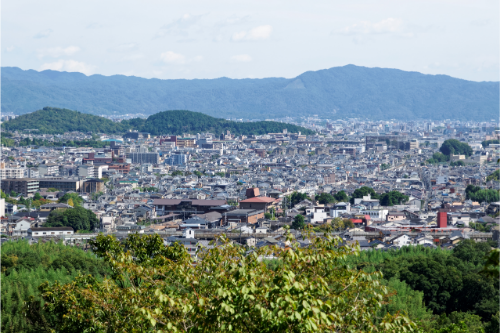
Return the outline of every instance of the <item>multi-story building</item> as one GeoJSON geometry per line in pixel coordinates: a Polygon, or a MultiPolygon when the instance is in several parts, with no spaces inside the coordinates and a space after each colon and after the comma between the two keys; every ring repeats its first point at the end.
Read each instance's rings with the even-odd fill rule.
{"type": "Polygon", "coordinates": [[[25,168],[0,168],[0,178],[3,179],[23,178],[25,174],[25,168]]]}
{"type": "Polygon", "coordinates": [[[166,164],[171,165],[184,165],[187,163],[188,159],[188,155],[186,154],[174,154],[165,160],[165,162],[166,164]]]}
{"type": "Polygon", "coordinates": [[[54,188],[61,191],[70,191],[79,192],[82,187],[84,181],[76,179],[64,179],[59,177],[57,178],[42,178],[38,179],[40,188],[54,188]]]}
{"type": "Polygon", "coordinates": [[[155,153],[135,152],[129,152],[131,153],[127,153],[127,158],[131,160],[132,163],[142,164],[145,163],[155,164],[159,164],[159,153],[155,153]]]}
{"type": "Polygon", "coordinates": [[[39,172],[38,168],[26,168],[25,171],[25,177],[30,178],[39,178],[39,172]]]}
{"type": "Polygon", "coordinates": [[[100,192],[104,192],[105,188],[104,181],[94,178],[95,179],[90,179],[86,180],[83,184],[83,190],[84,192],[93,193],[100,192]]]}
{"type": "Polygon", "coordinates": [[[83,178],[93,178],[94,176],[94,166],[91,164],[85,164],[77,167],[77,173],[78,177],[83,178]]]}
{"type": "Polygon", "coordinates": [[[195,148],[196,146],[196,139],[192,138],[177,138],[177,142],[176,143],[177,147],[182,148],[195,148]]]}
{"type": "Polygon", "coordinates": [[[48,176],[52,176],[60,174],[59,173],[59,165],[55,164],[40,164],[38,167],[40,177],[48,176]]]}
{"type": "Polygon", "coordinates": [[[7,193],[14,192],[19,193],[26,197],[33,194],[39,190],[39,183],[38,179],[28,178],[16,178],[14,179],[2,179],[1,184],[2,192],[7,193]]]}

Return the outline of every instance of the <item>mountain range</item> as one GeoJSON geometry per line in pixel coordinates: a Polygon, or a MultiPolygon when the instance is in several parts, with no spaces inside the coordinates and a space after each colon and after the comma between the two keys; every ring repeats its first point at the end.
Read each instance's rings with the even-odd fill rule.
{"type": "Polygon", "coordinates": [[[476,82],[459,79],[444,75],[431,75],[386,68],[371,68],[348,65],[323,70],[306,72],[294,78],[232,79],[226,78],[185,80],[181,79],[171,80],[150,79],[119,75],[108,76],[52,71],[23,70],[16,67],[2,67],[1,80],[1,113],[25,114],[48,106],[70,109],[97,115],[111,115],[138,114],[151,115],[164,110],[190,110],[225,118],[262,119],[287,117],[317,116],[329,119],[355,117],[365,119],[395,119],[399,120],[432,119],[489,120],[498,118],[499,102],[499,82],[476,82]]]}

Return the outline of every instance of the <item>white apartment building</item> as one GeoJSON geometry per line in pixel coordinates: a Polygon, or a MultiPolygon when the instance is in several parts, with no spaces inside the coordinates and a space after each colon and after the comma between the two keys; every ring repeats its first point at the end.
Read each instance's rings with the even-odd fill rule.
{"type": "Polygon", "coordinates": [[[0,178],[3,179],[23,178],[25,173],[25,168],[1,168],[0,171],[0,178]]]}

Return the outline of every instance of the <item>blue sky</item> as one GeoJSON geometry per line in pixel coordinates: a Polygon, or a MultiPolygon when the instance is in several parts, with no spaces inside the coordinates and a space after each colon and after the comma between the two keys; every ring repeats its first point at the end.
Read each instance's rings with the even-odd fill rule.
{"type": "Polygon", "coordinates": [[[386,67],[432,74],[444,74],[473,81],[499,81],[499,1],[481,0],[397,0],[360,1],[356,0],[272,1],[223,1],[217,0],[203,1],[127,0],[115,1],[3,0],[2,5],[2,17],[1,54],[2,66],[16,66],[23,69],[72,71],[107,75],[120,74],[162,79],[231,77],[236,78],[293,77],[309,70],[316,70],[349,64],[371,67],[386,67]]]}

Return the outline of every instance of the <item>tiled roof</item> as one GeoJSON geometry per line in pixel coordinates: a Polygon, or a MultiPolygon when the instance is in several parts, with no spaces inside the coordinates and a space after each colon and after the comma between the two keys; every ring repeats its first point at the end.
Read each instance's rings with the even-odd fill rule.
{"type": "Polygon", "coordinates": [[[275,200],[277,199],[266,197],[255,197],[253,198],[252,198],[240,201],[240,203],[269,203],[277,201],[275,200]]]}

